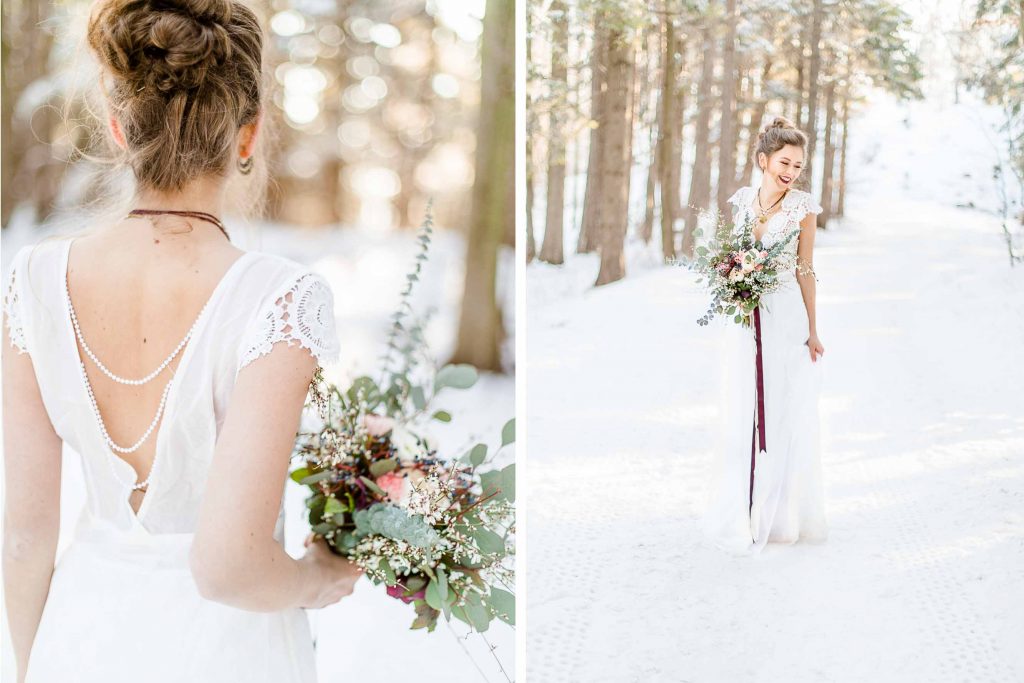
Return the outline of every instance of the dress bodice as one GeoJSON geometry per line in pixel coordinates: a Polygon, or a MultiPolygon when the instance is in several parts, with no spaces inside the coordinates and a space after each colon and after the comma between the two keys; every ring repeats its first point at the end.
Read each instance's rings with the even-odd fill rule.
{"type": "MultiPolygon", "coordinates": [[[[43,403],[57,433],[82,459],[88,513],[99,522],[124,531],[140,525],[151,534],[193,533],[214,449],[238,372],[247,364],[270,351],[276,342],[296,343],[310,350],[323,366],[337,359],[339,352],[333,309],[333,294],[325,279],[307,266],[277,255],[249,250],[236,260],[217,284],[184,349],[166,399],[163,416],[151,438],[157,439],[148,488],[137,515],[128,501],[136,475],[134,469],[110,449],[93,412],[81,367],[81,360],[64,285],[71,239],[66,237],[23,247],[15,256],[3,299],[12,347],[18,352],[30,354],[43,403]]],[[[283,533],[283,503],[275,537],[283,533]]]]}
{"type": "MultiPolygon", "coordinates": [[[[800,223],[808,213],[819,213],[823,210],[813,199],[809,193],[798,189],[790,189],[782,201],[780,210],[769,218],[765,226],[761,244],[766,248],[770,248],[794,230],[800,230],[800,223]]],[[[733,230],[734,234],[738,233],[746,222],[756,221],[756,213],[752,206],[757,191],[757,187],[747,186],[739,189],[727,201],[736,207],[733,230]]],[[[783,253],[795,263],[798,245],[799,233],[786,246],[783,253]]]]}

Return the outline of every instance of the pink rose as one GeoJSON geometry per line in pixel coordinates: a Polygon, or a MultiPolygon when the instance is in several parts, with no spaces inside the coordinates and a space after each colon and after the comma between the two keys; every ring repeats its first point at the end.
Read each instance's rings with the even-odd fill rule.
{"type": "Polygon", "coordinates": [[[392,471],[384,474],[377,478],[375,482],[387,495],[388,500],[395,503],[399,503],[403,498],[406,487],[406,478],[397,472],[392,471]]]}
{"type": "Polygon", "coordinates": [[[363,425],[371,436],[379,437],[385,435],[391,430],[395,423],[394,419],[386,416],[382,416],[374,414],[368,414],[363,416],[363,425]]]}

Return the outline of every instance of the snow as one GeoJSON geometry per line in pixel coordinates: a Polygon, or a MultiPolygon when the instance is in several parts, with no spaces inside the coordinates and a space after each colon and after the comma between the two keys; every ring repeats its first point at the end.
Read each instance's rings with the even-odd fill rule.
{"type": "Polygon", "coordinates": [[[1024,342],[1024,270],[1010,268],[991,181],[997,113],[979,104],[898,103],[876,95],[851,125],[851,159],[846,218],[817,233],[818,332],[826,349],[822,399],[822,454],[830,538],[824,545],[768,546],[759,558],[732,557],[703,543],[698,526],[718,439],[719,329],[697,326],[706,298],[684,269],[656,265],[659,247],[629,243],[626,280],[595,289],[596,256],[569,256],[564,268],[535,263],[527,267],[527,386],[529,519],[527,672],[530,682],[569,681],[1011,681],[1024,679],[1024,453],[1024,368],[1019,361],[1024,342]]]}
{"type": "MultiPolygon", "coordinates": [[[[405,679],[415,661],[417,679],[425,683],[476,680],[504,681],[500,666],[512,675],[515,669],[515,630],[496,619],[484,635],[471,634],[458,620],[449,627],[441,616],[435,633],[408,630],[414,616],[411,606],[389,597],[367,580],[359,582],[353,594],[332,606],[308,612],[317,646],[318,670],[321,681],[347,680],[391,681],[405,679]]],[[[318,230],[267,224],[248,229],[233,228],[230,220],[226,225],[240,248],[276,253],[310,265],[326,276],[334,292],[336,321],[342,349],[340,362],[325,369],[326,378],[342,385],[365,373],[379,379],[379,367],[392,314],[418,248],[413,232],[358,229],[318,230]]],[[[433,437],[441,453],[457,458],[476,442],[487,443],[492,454],[500,444],[501,427],[514,415],[514,378],[509,374],[482,373],[477,384],[467,391],[445,389],[432,406],[452,413],[451,424],[431,423],[421,431],[433,437]]],[[[466,241],[452,230],[435,229],[428,259],[410,301],[417,313],[436,308],[424,333],[432,352],[441,363],[453,350],[462,291],[466,241]]],[[[62,482],[62,531],[57,554],[65,549],[85,496],[78,454],[65,448],[62,482]]],[[[304,488],[289,481],[286,486],[286,548],[293,557],[301,556],[307,528],[304,488]]],[[[505,248],[499,256],[499,295],[509,336],[503,349],[507,368],[514,369],[513,250],[505,248]]],[[[5,230],[3,242],[4,273],[18,248],[43,237],[26,213],[5,230]]],[[[499,452],[493,464],[499,468],[514,461],[514,449],[510,445],[499,452]]],[[[4,667],[13,666],[9,643],[5,644],[4,667]]],[[[6,667],[2,679],[15,677],[6,667]]]]}

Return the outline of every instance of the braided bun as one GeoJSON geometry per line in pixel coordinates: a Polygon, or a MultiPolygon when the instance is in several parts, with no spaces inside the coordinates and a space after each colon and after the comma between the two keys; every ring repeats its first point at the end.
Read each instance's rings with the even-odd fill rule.
{"type": "Polygon", "coordinates": [[[87,40],[102,66],[114,82],[108,95],[112,109],[124,130],[130,163],[140,183],[160,189],[178,188],[199,174],[225,171],[239,126],[254,121],[260,109],[262,69],[262,32],[255,14],[238,0],[100,0],[88,22],[87,40]]]}

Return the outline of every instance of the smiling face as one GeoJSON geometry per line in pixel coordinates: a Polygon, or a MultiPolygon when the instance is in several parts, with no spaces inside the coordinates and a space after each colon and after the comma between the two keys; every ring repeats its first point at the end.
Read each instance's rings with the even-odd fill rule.
{"type": "Polygon", "coordinates": [[[802,172],[804,163],[804,151],[800,146],[788,144],[769,156],[763,153],[759,153],[759,164],[764,172],[765,180],[770,186],[774,185],[774,189],[781,191],[793,186],[802,172]]]}

